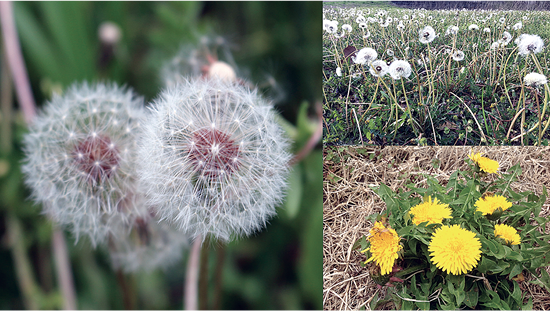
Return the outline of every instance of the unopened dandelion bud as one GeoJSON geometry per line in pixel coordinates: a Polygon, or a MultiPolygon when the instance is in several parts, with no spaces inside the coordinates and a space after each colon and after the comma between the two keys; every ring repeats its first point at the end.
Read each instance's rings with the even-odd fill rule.
{"type": "Polygon", "coordinates": [[[139,153],[142,163],[149,163],[139,167],[140,177],[146,186],[149,203],[154,206],[160,218],[174,224],[192,238],[209,235],[227,242],[234,236],[248,235],[263,228],[268,220],[275,214],[275,207],[281,203],[287,185],[288,163],[291,156],[287,151],[289,143],[281,127],[277,124],[272,107],[256,92],[238,84],[218,79],[198,79],[190,80],[163,91],[152,107],[150,121],[146,126],[139,153]]]}
{"type": "Polygon", "coordinates": [[[208,70],[208,77],[211,78],[218,78],[222,80],[229,81],[235,81],[237,77],[235,71],[231,66],[224,62],[221,61],[217,61],[210,65],[210,66],[208,70]]]}
{"type": "Polygon", "coordinates": [[[135,96],[132,91],[119,88],[115,85],[98,84],[93,86],[83,85],[73,85],[63,96],[55,95],[35,120],[24,140],[26,157],[22,169],[26,176],[26,184],[32,189],[32,197],[43,206],[44,212],[57,222],[70,228],[77,238],[81,235],[89,236],[93,244],[100,242],[113,230],[112,226],[113,222],[126,222],[140,213],[137,203],[140,199],[134,168],[137,164],[135,147],[136,139],[144,120],[143,100],[135,96]]]}

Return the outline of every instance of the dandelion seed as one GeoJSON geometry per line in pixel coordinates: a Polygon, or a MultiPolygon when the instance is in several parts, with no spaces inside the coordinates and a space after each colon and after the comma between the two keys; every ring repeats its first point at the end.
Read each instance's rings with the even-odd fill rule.
{"type": "Polygon", "coordinates": [[[524,83],[528,86],[533,85],[538,86],[542,85],[547,84],[547,78],[545,75],[533,72],[528,74],[524,77],[524,83]]]}
{"type": "Polygon", "coordinates": [[[457,26],[452,25],[448,27],[445,35],[455,35],[457,34],[459,30],[458,26],[457,26]]]}
{"type": "Polygon", "coordinates": [[[408,78],[411,74],[412,72],[410,64],[407,61],[403,60],[397,60],[393,62],[392,62],[389,67],[389,72],[393,79],[395,80],[399,80],[402,78],[400,77],[408,78]]]}
{"type": "Polygon", "coordinates": [[[435,31],[431,26],[427,26],[423,28],[419,31],[419,32],[420,39],[419,40],[421,43],[426,44],[432,42],[435,38],[435,31]]]}
{"type": "Polygon", "coordinates": [[[504,32],[501,39],[498,41],[501,41],[501,44],[504,46],[508,45],[509,43],[512,39],[512,35],[508,32],[504,32]]]}
{"type": "Polygon", "coordinates": [[[514,24],[512,28],[514,29],[512,30],[518,30],[522,29],[523,25],[522,22],[517,22],[519,23],[514,24]]]}
{"type": "Polygon", "coordinates": [[[378,55],[376,51],[374,49],[370,48],[364,48],[357,52],[356,56],[352,56],[352,61],[353,59],[354,63],[363,65],[364,64],[368,64],[375,60],[377,60],[376,59],[378,55]]]}
{"type": "Polygon", "coordinates": [[[460,51],[461,50],[456,50],[452,55],[453,60],[457,61],[461,61],[463,60],[465,56],[464,52],[460,51]]]}
{"type": "Polygon", "coordinates": [[[522,34],[520,39],[518,43],[518,53],[523,56],[530,55],[528,54],[533,53],[535,54],[539,53],[543,50],[544,46],[544,41],[537,35],[522,34]]]}
{"type": "Polygon", "coordinates": [[[337,67],[336,72],[337,76],[340,77],[342,76],[342,69],[339,67],[337,67]]]}
{"type": "Polygon", "coordinates": [[[351,25],[347,24],[343,24],[345,25],[342,25],[342,30],[344,31],[348,31],[346,32],[350,33],[352,32],[352,28],[351,25]]]}
{"type": "Polygon", "coordinates": [[[376,60],[370,64],[370,67],[369,72],[374,76],[378,77],[382,77],[389,72],[389,68],[385,61],[380,60],[376,60]]]}

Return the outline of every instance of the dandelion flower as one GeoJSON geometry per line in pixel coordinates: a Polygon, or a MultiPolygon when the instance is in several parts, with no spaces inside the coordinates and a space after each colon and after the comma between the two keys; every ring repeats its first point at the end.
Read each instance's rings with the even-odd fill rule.
{"type": "Polygon", "coordinates": [[[421,43],[426,44],[432,42],[435,38],[436,36],[435,31],[431,26],[427,26],[423,28],[419,31],[420,40],[419,38],[419,40],[421,43]]]}
{"type": "Polygon", "coordinates": [[[407,61],[403,60],[397,60],[393,62],[392,62],[389,67],[389,72],[393,79],[395,80],[399,80],[402,78],[400,77],[408,78],[411,74],[412,72],[410,64],[407,61]]]}
{"type": "Polygon", "coordinates": [[[489,27],[488,29],[487,27],[483,29],[483,32],[488,33],[492,32],[491,31],[489,27]]]}
{"type": "Polygon", "coordinates": [[[152,107],[150,121],[146,124],[139,148],[139,155],[145,165],[138,167],[138,173],[146,187],[150,205],[154,206],[161,220],[171,222],[192,238],[209,234],[224,241],[229,241],[233,237],[248,235],[264,227],[267,221],[276,213],[275,209],[282,201],[287,184],[288,162],[292,156],[287,151],[290,143],[276,120],[272,107],[258,93],[236,83],[214,79],[195,79],[164,90],[152,107]]]}
{"type": "Polygon", "coordinates": [[[391,57],[394,56],[394,51],[390,49],[387,49],[386,52],[387,55],[391,57]]]}
{"type": "Polygon", "coordinates": [[[505,18],[503,17],[502,16],[499,20],[500,23],[503,24],[505,23],[505,18]]]}
{"type": "Polygon", "coordinates": [[[470,159],[477,164],[481,171],[488,173],[496,173],[499,167],[499,162],[485,157],[482,157],[480,153],[474,154],[473,155],[473,151],[469,156],[470,159]]]}
{"type": "Polygon", "coordinates": [[[380,60],[376,60],[370,64],[370,68],[369,70],[372,75],[378,77],[382,77],[389,72],[389,68],[385,61],[380,60]]]}
{"type": "Polygon", "coordinates": [[[524,77],[524,83],[528,86],[533,85],[538,86],[543,85],[547,83],[547,78],[545,75],[533,72],[528,74],[524,77]]]}
{"type": "Polygon", "coordinates": [[[428,249],[430,253],[432,263],[445,272],[457,275],[467,273],[476,267],[481,257],[481,243],[474,232],[462,228],[458,225],[442,226],[436,229],[432,236],[428,249]]]}
{"type": "MultiPolygon", "coordinates": [[[[487,195],[478,199],[475,204],[476,210],[480,212],[484,215],[490,215],[507,210],[512,206],[512,203],[507,200],[504,196],[498,195],[487,195]]],[[[499,214],[495,216],[500,216],[499,214]]]]}
{"type": "Polygon", "coordinates": [[[369,30],[366,30],[364,34],[363,35],[364,40],[365,39],[369,37],[371,36],[369,35],[371,35],[369,30]]]}
{"type": "Polygon", "coordinates": [[[32,195],[35,200],[42,204],[44,212],[58,223],[69,228],[77,239],[82,235],[89,236],[94,247],[112,233],[114,223],[126,223],[140,214],[141,199],[137,175],[134,168],[138,165],[136,142],[145,118],[145,111],[142,100],[131,91],[112,85],[99,84],[93,85],[82,84],[72,86],[61,96],[55,95],[35,120],[24,140],[26,157],[22,169],[26,176],[26,183],[32,190],[32,195]]]}
{"type": "Polygon", "coordinates": [[[323,29],[330,34],[334,34],[337,32],[338,28],[338,21],[324,20],[323,23],[323,29]]]}
{"type": "Polygon", "coordinates": [[[375,60],[377,60],[376,59],[378,55],[376,51],[374,49],[370,48],[364,48],[357,52],[356,56],[352,56],[352,60],[357,64],[369,64],[375,60]]]}
{"type": "Polygon", "coordinates": [[[464,52],[460,51],[461,50],[456,50],[452,55],[453,60],[458,61],[462,61],[464,58],[465,57],[464,52]]]}
{"type": "Polygon", "coordinates": [[[495,237],[500,237],[505,240],[508,245],[516,245],[520,244],[521,240],[521,239],[516,229],[508,225],[502,224],[496,224],[495,226],[494,233],[495,237]]]}
{"type": "Polygon", "coordinates": [[[429,225],[430,224],[441,224],[444,219],[449,219],[453,217],[451,215],[452,211],[447,204],[440,203],[436,197],[432,200],[430,196],[426,201],[415,206],[410,209],[409,213],[414,216],[413,220],[412,220],[415,225],[419,225],[419,224],[427,221],[429,225]]]}
{"type": "Polygon", "coordinates": [[[522,34],[521,38],[518,43],[518,53],[523,56],[528,55],[532,53],[536,54],[542,51],[544,46],[544,42],[540,37],[536,35],[522,34]]]}
{"type": "Polygon", "coordinates": [[[468,28],[470,31],[477,30],[479,30],[479,26],[475,24],[471,24],[468,28]]]}
{"type": "Polygon", "coordinates": [[[363,31],[366,30],[367,30],[367,24],[363,22],[361,23],[359,23],[358,27],[359,25],[359,29],[360,27],[363,31]]]}
{"type": "Polygon", "coordinates": [[[365,17],[361,15],[359,15],[356,19],[356,23],[361,24],[361,23],[365,23],[366,21],[365,17]]]}
{"type": "Polygon", "coordinates": [[[399,242],[400,238],[397,234],[395,230],[390,227],[385,227],[383,223],[378,220],[370,231],[369,241],[371,245],[369,249],[372,255],[365,263],[372,261],[379,265],[382,275],[388,274],[392,271],[395,261],[398,257],[398,252],[403,249],[399,242]]]}

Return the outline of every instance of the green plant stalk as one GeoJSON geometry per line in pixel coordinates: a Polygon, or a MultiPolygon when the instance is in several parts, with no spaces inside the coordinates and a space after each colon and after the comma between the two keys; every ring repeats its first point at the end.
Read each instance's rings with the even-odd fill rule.
{"type": "Polygon", "coordinates": [[[482,103],[482,110],[484,119],[485,129],[486,127],[486,132],[489,133],[486,117],[484,106],[484,96],[483,98],[484,93],[482,93],[482,99],[481,97],[482,103]]]}
{"type": "Polygon", "coordinates": [[[410,124],[414,131],[416,136],[418,137],[419,135],[413,121],[412,112],[408,102],[407,95],[404,85],[404,82],[402,78],[401,80],[402,90],[403,90],[406,103],[410,119],[409,120],[410,124]]]}
{"type": "Polygon", "coordinates": [[[200,257],[199,280],[198,291],[199,297],[198,306],[199,310],[205,310],[209,309],[208,306],[208,256],[209,252],[208,241],[208,236],[203,243],[206,244],[201,248],[200,257]]]}
{"type": "Polygon", "coordinates": [[[18,218],[9,211],[6,218],[6,229],[9,239],[13,261],[15,268],[15,272],[18,282],[19,288],[23,297],[23,301],[25,308],[35,310],[40,309],[40,298],[42,294],[40,289],[36,282],[30,260],[27,255],[26,244],[20,222],[18,218]]]}
{"type": "MultiPolygon", "coordinates": [[[[506,83],[506,69],[504,69],[503,83],[504,87],[505,93],[508,99],[512,109],[513,109],[513,104],[508,92],[508,89],[506,83]]],[[[510,58],[517,49],[517,46],[510,54],[508,57],[504,66],[504,68],[507,68],[508,64],[510,58]]]]}
{"type": "MultiPolygon", "coordinates": [[[[431,49],[429,43],[427,43],[428,51],[428,55],[430,67],[430,75],[428,76],[429,88],[429,97],[435,104],[434,92],[435,94],[435,89],[433,84],[435,77],[435,72],[433,71],[432,58],[431,53],[431,49]]],[[[428,105],[428,102],[425,104],[428,105]]]]}

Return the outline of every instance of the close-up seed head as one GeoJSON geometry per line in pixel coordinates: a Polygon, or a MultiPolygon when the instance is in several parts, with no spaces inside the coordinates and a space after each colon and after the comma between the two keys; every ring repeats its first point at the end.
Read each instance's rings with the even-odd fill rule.
{"type": "Polygon", "coordinates": [[[136,139],[144,119],[143,100],[135,96],[133,92],[113,85],[96,84],[92,86],[83,84],[71,86],[62,96],[55,95],[35,120],[24,140],[26,157],[22,169],[26,176],[26,182],[32,191],[32,196],[37,202],[42,204],[44,212],[57,222],[70,228],[77,238],[81,235],[88,235],[94,245],[104,239],[112,230],[111,225],[113,221],[126,221],[139,214],[138,202],[140,197],[134,168],[136,164],[136,139]]]}
{"type": "Polygon", "coordinates": [[[180,230],[188,233],[193,238],[210,234],[226,242],[236,236],[248,235],[262,228],[275,213],[275,209],[282,201],[286,187],[286,181],[289,169],[288,162],[291,156],[288,152],[289,142],[278,123],[272,107],[257,92],[235,83],[218,79],[193,79],[164,90],[152,105],[150,120],[145,128],[145,134],[140,143],[139,154],[141,161],[148,164],[139,167],[139,174],[146,187],[150,205],[155,206],[160,219],[174,223],[180,230]]]}

